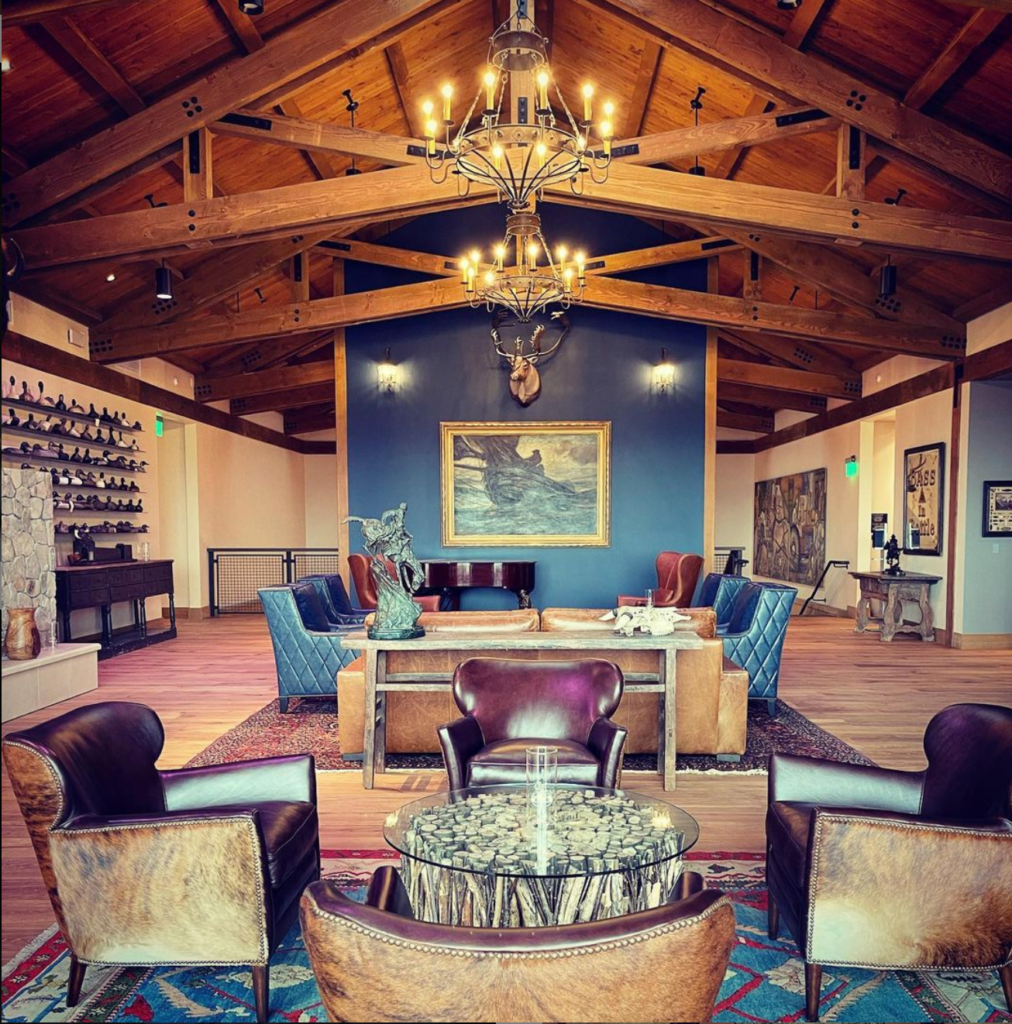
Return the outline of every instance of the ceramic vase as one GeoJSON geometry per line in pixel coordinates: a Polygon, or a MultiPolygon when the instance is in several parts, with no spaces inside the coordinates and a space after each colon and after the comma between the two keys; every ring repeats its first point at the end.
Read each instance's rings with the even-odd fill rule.
{"type": "Polygon", "coordinates": [[[34,608],[13,608],[8,610],[9,620],[5,640],[5,647],[8,658],[12,660],[30,660],[38,657],[41,650],[41,637],[36,624],[34,608]]]}

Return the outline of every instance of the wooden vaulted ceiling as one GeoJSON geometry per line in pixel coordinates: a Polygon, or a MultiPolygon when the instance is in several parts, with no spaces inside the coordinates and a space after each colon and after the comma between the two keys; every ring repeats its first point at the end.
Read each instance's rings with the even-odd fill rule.
{"type": "MultiPolygon", "coordinates": [[[[117,124],[135,122],[149,107],[193,83],[197,110],[206,75],[286,38],[326,9],[338,8],[349,27],[334,45],[334,58],[245,105],[299,127],[303,120],[347,127],[346,89],[358,103],[357,127],[390,136],[419,137],[419,104],[447,78],[468,97],[491,32],[509,13],[506,0],[425,0],[372,36],[355,41],[355,23],[384,5],[358,0],[270,0],[265,14],[253,20],[239,13],[234,0],[6,0],[4,18],[3,136],[4,220],[22,229],[192,202],[204,188],[227,197],[345,176],[348,145],[302,150],[212,122],[210,174],[198,182],[185,174],[181,141],[173,138],[142,160],[22,219],[15,188],[38,168],[117,124]]],[[[955,129],[986,154],[1012,151],[1012,21],[1007,0],[805,0],[796,12],[778,10],[773,0],[681,0],[668,11],[659,0],[537,0],[537,23],[548,36],[555,77],[573,91],[588,78],[619,107],[618,137],[640,138],[692,127],[691,99],[703,85],[702,129],[745,117],[828,105],[808,99],[803,74],[783,60],[758,71],[722,54],[738,26],[831,64],[870,91],[875,115],[891,98],[902,103],[899,123],[922,135],[925,123],[903,120],[918,110],[934,125],[955,129]],[[691,42],[665,21],[683,4],[719,15],[729,32],[710,38],[705,18],[691,42]]],[[[892,339],[905,321],[952,328],[1012,298],[1011,250],[933,251],[926,245],[893,252],[885,245],[841,246],[788,229],[757,234],[755,227],[667,211],[662,198],[643,214],[664,229],[674,245],[709,236],[729,239],[719,258],[719,295],[773,304],[774,314],[758,333],[745,321],[718,324],[721,420],[724,424],[768,431],[775,409],[821,410],[829,398],[854,398],[862,370],[904,348],[848,344],[843,324],[862,316],[892,339]],[[899,267],[905,314],[896,317],[876,304],[878,270],[888,254],[899,267]],[[841,314],[842,320],[809,336],[791,320],[793,310],[841,314]]],[[[271,330],[291,305],[341,294],[341,258],[409,261],[418,255],[385,253],[382,239],[404,211],[303,235],[258,242],[262,265],[250,268],[249,246],[217,250],[168,248],[179,308],[165,311],[184,335],[228,339],[228,343],[172,348],[163,354],[195,374],[201,399],[231,398],[235,413],[282,409],[291,432],[324,428],[333,422],[331,345],[337,320],[328,315],[314,334],[271,330]],[[221,283],[215,301],[187,304],[186,296],[211,274],[221,283]],[[343,248],[307,248],[300,282],[289,253],[335,236],[343,248]],[[221,326],[256,320],[232,337],[221,326]]],[[[869,132],[862,202],[878,209],[921,210],[1007,222],[1012,213],[1008,176],[988,187],[986,158],[977,171],[975,152],[952,149],[951,165],[902,153],[903,141],[869,132]]],[[[151,328],[153,271],[162,253],[151,251],[29,268],[18,290],[126,341],[110,353],[146,351],[138,339],[151,328]]],[[[718,179],[821,195],[852,195],[838,180],[838,122],[827,116],[822,127],[755,145],[701,153],[707,181],[718,179]]],[[[598,305],[621,304],[656,314],[657,296],[618,291],[604,276],[593,281],[598,305]]],[[[662,166],[684,172],[695,159],[683,144],[662,166]]],[[[357,168],[368,173],[384,165],[360,155],[357,168]]]]}

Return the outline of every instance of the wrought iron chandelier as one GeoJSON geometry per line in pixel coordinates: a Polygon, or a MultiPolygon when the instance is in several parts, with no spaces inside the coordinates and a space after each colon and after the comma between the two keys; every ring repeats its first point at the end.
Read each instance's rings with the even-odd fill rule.
{"type": "Polygon", "coordinates": [[[492,185],[515,213],[524,209],[532,199],[540,198],[545,186],[569,182],[574,194],[581,194],[586,173],[598,184],[606,180],[611,162],[615,107],[610,101],[603,105],[604,118],[595,125],[593,106],[594,88],[589,82],[582,86],[582,119],[578,121],[570,110],[548,64],[546,37],[538,30],[529,12],[529,0],[515,0],[515,11],[491,36],[487,62],[475,97],[459,125],[452,119],[452,86],[442,86],[442,122],[436,121],[436,111],[431,99],[424,102],[426,159],[433,181],[441,184],[451,172],[457,176],[459,195],[467,195],[471,182],[492,185]]]}
{"type": "Polygon", "coordinates": [[[570,255],[564,246],[557,247],[554,257],[542,232],[540,216],[529,210],[519,210],[508,215],[504,240],[493,248],[493,258],[490,264],[482,263],[482,254],[476,250],[460,261],[461,281],[467,300],[473,309],[484,305],[491,312],[497,305],[509,310],[518,323],[526,323],[548,306],[557,303],[564,309],[582,300],[585,282],[585,256],[581,251],[570,255]],[[514,253],[516,263],[508,264],[506,259],[514,253]]]}

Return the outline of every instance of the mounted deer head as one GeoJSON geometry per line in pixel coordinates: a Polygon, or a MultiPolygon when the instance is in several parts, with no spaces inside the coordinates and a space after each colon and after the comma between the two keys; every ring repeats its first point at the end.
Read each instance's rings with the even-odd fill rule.
{"type": "Polygon", "coordinates": [[[564,330],[547,351],[541,348],[541,337],[545,329],[543,324],[536,325],[530,338],[526,341],[518,335],[514,341],[512,351],[505,348],[499,333],[499,328],[508,315],[504,310],[494,317],[491,334],[496,352],[509,363],[509,388],[512,396],[523,406],[529,405],[538,397],[541,387],[540,374],[536,367],[538,362],[551,356],[558,348],[570,330],[570,321],[563,311],[552,313],[552,319],[559,321],[564,330]]]}

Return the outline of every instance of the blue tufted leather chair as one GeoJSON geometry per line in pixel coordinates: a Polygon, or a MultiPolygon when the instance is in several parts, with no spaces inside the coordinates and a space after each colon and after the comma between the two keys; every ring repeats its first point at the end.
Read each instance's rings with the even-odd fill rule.
{"type": "Polygon", "coordinates": [[[264,588],[258,591],[270,632],[276,661],[280,710],[287,713],[290,697],[336,696],[336,673],[354,660],[358,652],[342,649],[341,644],[342,637],[360,627],[332,625],[328,620],[314,582],[296,584],[264,588]]]}
{"type": "Polygon", "coordinates": [[[775,584],[748,582],[739,589],[724,634],[724,655],[749,673],[749,699],[764,699],[770,716],[775,716],[779,674],[783,646],[794,600],[797,595],[796,588],[775,584]]]}
{"type": "Polygon", "coordinates": [[[736,598],[741,588],[751,581],[746,577],[716,573],[709,573],[701,580],[692,599],[692,607],[712,607],[715,613],[717,634],[722,635],[730,619],[736,598]]]}
{"type": "Polygon", "coordinates": [[[364,625],[369,610],[353,608],[342,578],[339,574],[317,574],[302,577],[296,582],[300,583],[311,582],[316,588],[322,602],[326,616],[332,625],[364,625]]]}

